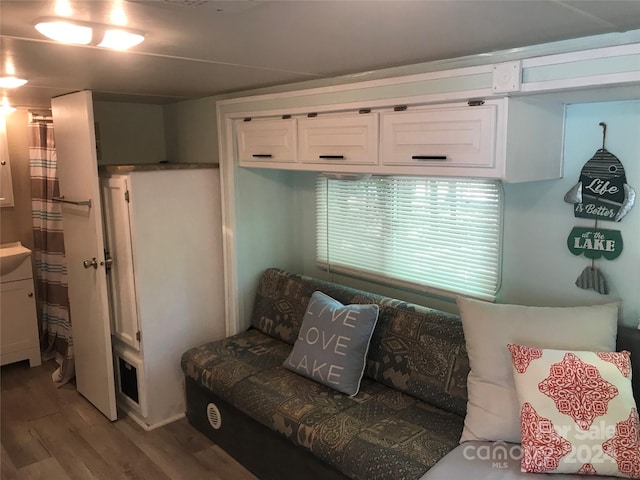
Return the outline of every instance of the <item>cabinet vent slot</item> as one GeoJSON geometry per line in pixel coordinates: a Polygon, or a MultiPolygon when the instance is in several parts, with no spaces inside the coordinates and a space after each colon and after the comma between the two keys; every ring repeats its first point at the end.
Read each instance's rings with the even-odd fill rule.
{"type": "Polygon", "coordinates": [[[318,114],[315,112],[311,112],[313,113],[309,113],[307,116],[307,117],[312,118],[317,117],[318,114]]]}
{"type": "Polygon", "coordinates": [[[485,104],[485,101],[482,99],[473,99],[468,101],[468,106],[480,106],[485,104]]]}
{"type": "Polygon", "coordinates": [[[360,109],[358,113],[361,114],[366,114],[371,113],[371,109],[367,108],[363,108],[365,109],[360,109]]]}
{"type": "Polygon", "coordinates": [[[249,122],[253,119],[250,117],[245,117],[243,120],[243,122],[249,122]]]}
{"type": "Polygon", "coordinates": [[[286,115],[282,115],[282,119],[291,119],[291,115],[289,114],[284,114],[286,115]]]}
{"type": "Polygon", "coordinates": [[[403,106],[396,106],[394,107],[394,111],[398,112],[402,111],[406,111],[407,110],[407,106],[405,105],[403,106]]]}

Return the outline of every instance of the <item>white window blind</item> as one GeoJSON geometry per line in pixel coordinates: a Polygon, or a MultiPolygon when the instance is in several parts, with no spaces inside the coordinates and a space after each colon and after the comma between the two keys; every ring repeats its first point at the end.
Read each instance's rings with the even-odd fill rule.
{"type": "Polygon", "coordinates": [[[424,177],[373,177],[356,181],[329,179],[319,174],[316,186],[316,200],[317,240],[316,257],[318,264],[333,271],[350,274],[369,279],[448,296],[459,293],[479,298],[494,300],[499,286],[501,266],[502,188],[498,181],[479,179],[459,179],[424,177]]]}

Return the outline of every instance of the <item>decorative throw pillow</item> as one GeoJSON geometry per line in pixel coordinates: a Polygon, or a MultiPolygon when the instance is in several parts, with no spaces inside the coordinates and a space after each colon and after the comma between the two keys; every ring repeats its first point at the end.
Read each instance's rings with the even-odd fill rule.
{"type": "Polygon", "coordinates": [[[520,419],[522,443],[521,471],[528,472],[580,473],[640,478],[640,424],[631,386],[631,365],[629,352],[593,352],[541,349],[520,345],[508,344],[512,357],[515,383],[520,406],[520,419]]]}
{"type": "Polygon", "coordinates": [[[284,367],[343,393],[353,396],[358,393],[365,366],[369,344],[378,318],[379,308],[377,304],[359,305],[345,305],[317,290],[312,295],[305,313],[298,337],[291,353],[284,363],[284,367]]]}
{"type": "Polygon", "coordinates": [[[519,409],[511,365],[511,357],[506,345],[510,343],[528,345],[533,347],[593,351],[614,351],[617,331],[618,304],[571,307],[533,307],[514,305],[502,305],[459,297],[458,304],[462,320],[470,367],[467,383],[468,396],[467,413],[460,442],[475,440],[520,442],[519,409]]]}

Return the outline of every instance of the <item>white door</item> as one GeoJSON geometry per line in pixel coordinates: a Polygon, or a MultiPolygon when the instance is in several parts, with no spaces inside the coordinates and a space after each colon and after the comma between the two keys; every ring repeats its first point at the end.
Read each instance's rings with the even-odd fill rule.
{"type": "Polygon", "coordinates": [[[129,203],[129,191],[128,178],[123,175],[101,179],[106,248],[113,262],[107,277],[110,297],[111,327],[113,336],[136,350],[140,350],[139,324],[138,320],[132,244],[130,224],[129,203]]]}
{"type": "Polygon", "coordinates": [[[68,273],[68,286],[75,361],[77,390],[111,420],[115,420],[117,416],[111,344],[107,286],[104,261],[104,246],[101,203],[98,174],[92,96],[90,91],[82,91],[54,98],[51,100],[57,156],[60,192],[66,202],[77,202],[81,204],[63,203],[63,214],[64,240],[68,273]],[[88,201],[90,205],[83,204],[88,201]]]}

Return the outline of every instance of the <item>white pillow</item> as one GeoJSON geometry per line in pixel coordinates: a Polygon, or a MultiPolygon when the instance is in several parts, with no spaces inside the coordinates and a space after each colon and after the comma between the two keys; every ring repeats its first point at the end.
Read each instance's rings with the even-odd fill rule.
{"type": "Polygon", "coordinates": [[[457,301],[462,320],[470,366],[467,384],[468,393],[467,412],[460,442],[474,440],[520,442],[519,408],[512,369],[511,355],[507,347],[509,343],[536,347],[568,350],[615,351],[617,329],[618,305],[613,303],[604,305],[569,307],[535,307],[496,304],[459,297],[457,301]]]}

